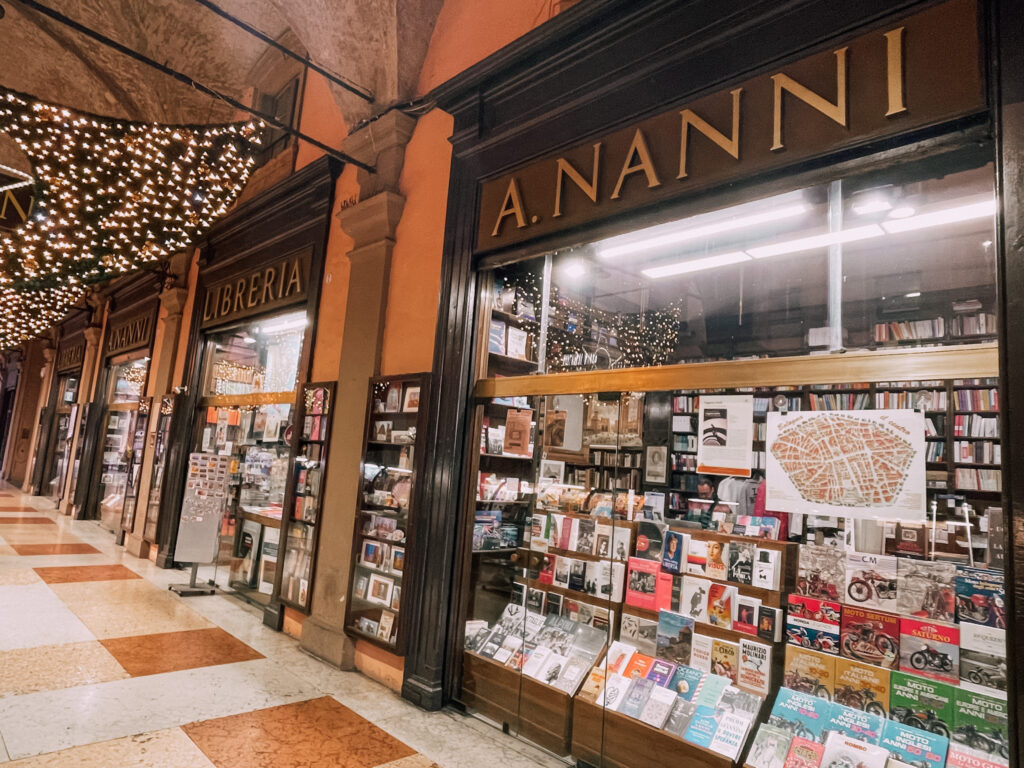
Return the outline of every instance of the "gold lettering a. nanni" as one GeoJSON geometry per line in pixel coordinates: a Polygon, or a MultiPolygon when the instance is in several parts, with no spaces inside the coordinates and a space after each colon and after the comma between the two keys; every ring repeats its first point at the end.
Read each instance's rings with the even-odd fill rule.
{"type": "Polygon", "coordinates": [[[687,178],[687,163],[689,127],[693,127],[719,147],[731,155],[734,159],[739,160],[740,110],[740,99],[743,88],[738,88],[731,91],[732,99],[732,116],[731,135],[727,136],[716,129],[690,109],[681,110],[682,125],[681,136],[680,161],[678,179],[687,178]]]}
{"type": "Polygon", "coordinates": [[[563,177],[568,176],[577,186],[593,203],[597,203],[600,157],[602,143],[598,142],[593,145],[593,169],[589,183],[580,172],[565,159],[561,157],[557,159],[555,202],[553,217],[557,218],[562,215],[561,205],[563,186],[563,177]]]}
{"type": "Polygon", "coordinates": [[[780,73],[770,76],[773,83],[773,142],[770,150],[776,151],[784,149],[782,134],[783,93],[787,92],[828,117],[843,127],[847,127],[847,46],[835,51],[836,65],[837,96],[834,104],[787,75],[780,73]]]}
{"type": "Polygon", "coordinates": [[[635,133],[624,161],[623,166],[610,199],[619,199],[625,178],[635,173],[644,172],[648,188],[654,188],[662,185],[656,173],[642,130],[638,128],[635,133]],[[634,158],[638,160],[637,164],[633,164],[634,158]]]}
{"type": "Polygon", "coordinates": [[[525,216],[517,179],[513,176],[510,180],[508,188],[492,232],[492,237],[496,237],[499,235],[503,222],[506,217],[511,215],[515,216],[516,223],[516,227],[520,229],[526,226],[525,216]]]}

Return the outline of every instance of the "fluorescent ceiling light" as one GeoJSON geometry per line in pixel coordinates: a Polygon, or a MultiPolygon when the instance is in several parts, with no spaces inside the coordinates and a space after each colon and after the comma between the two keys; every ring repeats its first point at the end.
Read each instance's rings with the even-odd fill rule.
{"type": "MultiPolygon", "coordinates": [[[[741,228],[792,218],[806,213],[808,208],[807,204],[799,203],[745,216],[734,217],[703,225],[677,229],[641,239],[636,239],[617,245],[598,246],[598,255],[604,258],[611,258],[628,254],[633,254],[649,250],[677,244],[741,228]]],[[[615,238],[608,243],[619,239],[615,238]]]]}
{"type": "Polygon", "coordinates": [[[921,292],[919,291],[912,291],[914,292],[909,292],[905,294],[905,298],[916,298],[921,296],[921,292]]]}
{"type": "Polygon", "coordinates": [[[881,197],[875,197],[863,201],[854,203],[852,207],[855,213],[859,215],[865,215],[889,211],[892,207],[891,203],[887,200],[881,197]]]}
{"type": "Polygon", "coordinates": [[[722,266],[750,261],[750,257],[743,251],[720,254],[713,256],[674,263],[663,266],[642,270],[642,274],[650,278],[660,278],[704,270],[722,266]]]}
{"type": "Polygon", "coordinates": [[[996,203],[993,198],[981,201],[962,205],[896,220],[883,222],[882,225],[888,233],[900,233],[948,224],[990,217],[996,213],[996,203]]]}
{"type": "Polygon", "coordinates": [[[912,206],[904,205],[905,206],[900,206],[892,210],[889,215],[889,219],[901,219],[913,216],[916,211],[912,206]]]}
{"type": "Polygon", "coordinates": [[[579,258],[565,263],[560,267],[560,271],[567,276],[571,278],[579,278],[586,274],[587,269],[584,263],[579,258]]]}
{"type": "Polygon", "coordinates": [[[765,246],[750,248],[745,251],[752,257],[757,259],[817,249],[832,245],[857,241],[884,235],[882,228],[875,224],[855,228],[796,239],[765,246]]]}
{"type": "Polygon", "coordinates": [[[243,343],[248,344],[252,344],[256,343],[256,339],[250,336],[247,336],[242,339],[243,343]]]}
{"type": "Polygon", "coordinates": [[[284,317],[278,320],[265,323],[261,326],[260,330],[263,334],[267,335],[285,332],[304,328],[307,324],[307,318],[304,315],[296,317],[284,317]]]}

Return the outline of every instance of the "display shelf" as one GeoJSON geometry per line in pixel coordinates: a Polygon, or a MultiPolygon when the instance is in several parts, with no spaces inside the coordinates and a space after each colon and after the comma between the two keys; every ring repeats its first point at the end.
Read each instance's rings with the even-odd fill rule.
{"type": "Polygon", "coordinates": [[[426,433],[426,426],[429,374],[421,373],[392,377],[379,377],[370,379],[357,505],[351,556],[349,598],[346,603],[345,630],[351,637],[369,642],[393,653],[404,653],[407,632],[401,609],[404,580],[409,573],[416,547],[416,513],[419,506],[418,485],[424,471],[426,457],[417,438],[426,433]],[[388,420],[400,421],[409,434],[409,441],[376,440],[388,420]],[[396,466],[393,449],[406,449],[408,466],[396,466]],[[372,551],[374,560],[381,558],[383,567],[364,561],[364,549],[372,551]],[[399,541],[388,533],[400,529],[404,534],[399,541]],[[389,460],[379,461],[381,451],[388,451],[389,460]],[[373,518],[391,523],[375,524],[373,518]],[[367,599],[375,593],[380,599],[367,599]]]}

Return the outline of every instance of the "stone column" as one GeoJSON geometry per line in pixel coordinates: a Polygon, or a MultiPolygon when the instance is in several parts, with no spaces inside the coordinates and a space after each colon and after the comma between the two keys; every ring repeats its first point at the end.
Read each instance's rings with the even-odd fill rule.
{"type": "MultiPolygon", "coordinates": [[[[78,447],[85,438],[81,430],[83,407],[94,400],[93,385],[102,336],[102,326],[93,323],[83,331],[85,346],[76,402],[79,410],[76,416],[76,423],[72,425],[70,452],[71,459],[68,466],[69,477],[64,479],[67,488],[70,474],[74,472],[74,458],[78,451],[78,447]]],[[[64,493],[59,509],[62,515],[74,515],[74,494],[64,493]]]]}
{"type": "MultiPolygon", "coordinates": [[[[139,483],[137,503],[133,529],[126,538],[125,547],[129,553],[141,558],[148,558],[150,546],[156,543],[145,541],[144,533],[153,469],[153,455],[156,445],[158,418],[161,398],[171,392],[173,374],[177,352],[184,307],[188,297],[188,288],[179,285],[180,277],[176,280],[173,276],[168,278],[160,295],[160,308],[150,364],[146,393],[153,400],[147,431],[144,456],[139,483]]],[[[172,261],[172,271],[187,274],[188,263],[186,254],[178,254],[172,261]]]]}
{"type": "MultiPolygon", "coordinates": [[[[343,230],[355,240],[351,251],[349,284],[337,388],[336,409],[333,422],[324,496],[331,501],[326,506],[321,524],[311,615],[303,624],[301,646],[309,652],[337,666],[352,668],[354,661],[355,645],[344,632],[361,457],[369,378],[378,374],[395,231],[404,207],[404,198],[397,191],[398,179],[415,119],[393,110],[346,139],[342,146],[345,152],[378,168],[376,174],[359,171],[360,201],[338,213],[343,230]]],[[[330,333],[330,329],[319,329],[320,334],[330,333]]]]}
{"type": "MultiPolygon", "coordinates": [[[[34,412],[34,417],[30,444],[30,452],[28,462],[28,468],[21,488],[23,492],[28,493],[32,492],[37,462],[41,460],[40,454],[45,455],[46,445],[39,442],[39,436],[40,426],[39,421],[42,410],[46,407],[49,399],[57,350],[52,336],[42,339],[42,348],[43,362],[40,372],[41,385],[34,412]]],[[[52,329],[49,334],[55,334],[52,329]]],[[[49,425],[43,425],[45,429],[49,425]]]]}

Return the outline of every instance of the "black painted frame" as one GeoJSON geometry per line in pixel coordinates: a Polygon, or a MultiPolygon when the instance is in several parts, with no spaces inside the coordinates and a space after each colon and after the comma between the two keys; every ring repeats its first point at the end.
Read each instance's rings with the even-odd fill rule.
{"type": "MultiPolygon", "coordinates": [[[[592,0],[568,10],[435,90],[431,97],[454,118],[453,151],[441,280],[441,303],[436,334],[428,443],[434,467],[424,480],[426,548],[435,562],[421,586],[417,633],[408,645],[403,695],[426,708],[438,708],[458,695],[460,671],[461,595],[465,579],[457,546],[467,524],[461,502],[473,404],[471,396],[477,288],[475,266],[492,265],[580,240],[580,231],[568,231],[487,255],[474,253],[479,184],[549,153],[610,132],[770,66],[798,58],[855,29],[938,3],[880,0],[849,3],[838,0],[647,0],[592,0]]],[[[916,153],[996,138],[996,170],[1002,210],[998,223],[1001,389],[1005,403],[1014,403],[1024,388],[1024,362],[1011,351],[1024,347],[1024,293],[1003,288],[1024,285],[1024,211],[1013,190],[1024,189],[1024,7],[1018,0],[982,0],[982,49],[993,111],[953,123],[834,153],[756,178],[759,191],[794,184],[800,177],[865,169],[916,153]]],[[[1024,419],[1007,408],[1002,413],[1007,530],[1013,538],[1014,557],[1007,564],[1009,614],[1008,649],[1024,629],[1024,585],[1015,570],[1015,558],[1024,556],[1024,471],[1013,473],[1013,457],[1024,454],[1024,419]]],[[[671,207],[723,205],[749,198],[753,179],[671,202],[671,207]]],[[[1016,731],[1024,716],[1016,691],[1024,684],[1024,668],[1010,657],[1011,747],[1018,765],[1021,745],[1016,731]]],[[[623,229],[623,221],[609,220],[586,230],[588,239],[623,229]]],[[[632,225],[657,218],[663,204],[629,216],[632,225]]]]}

